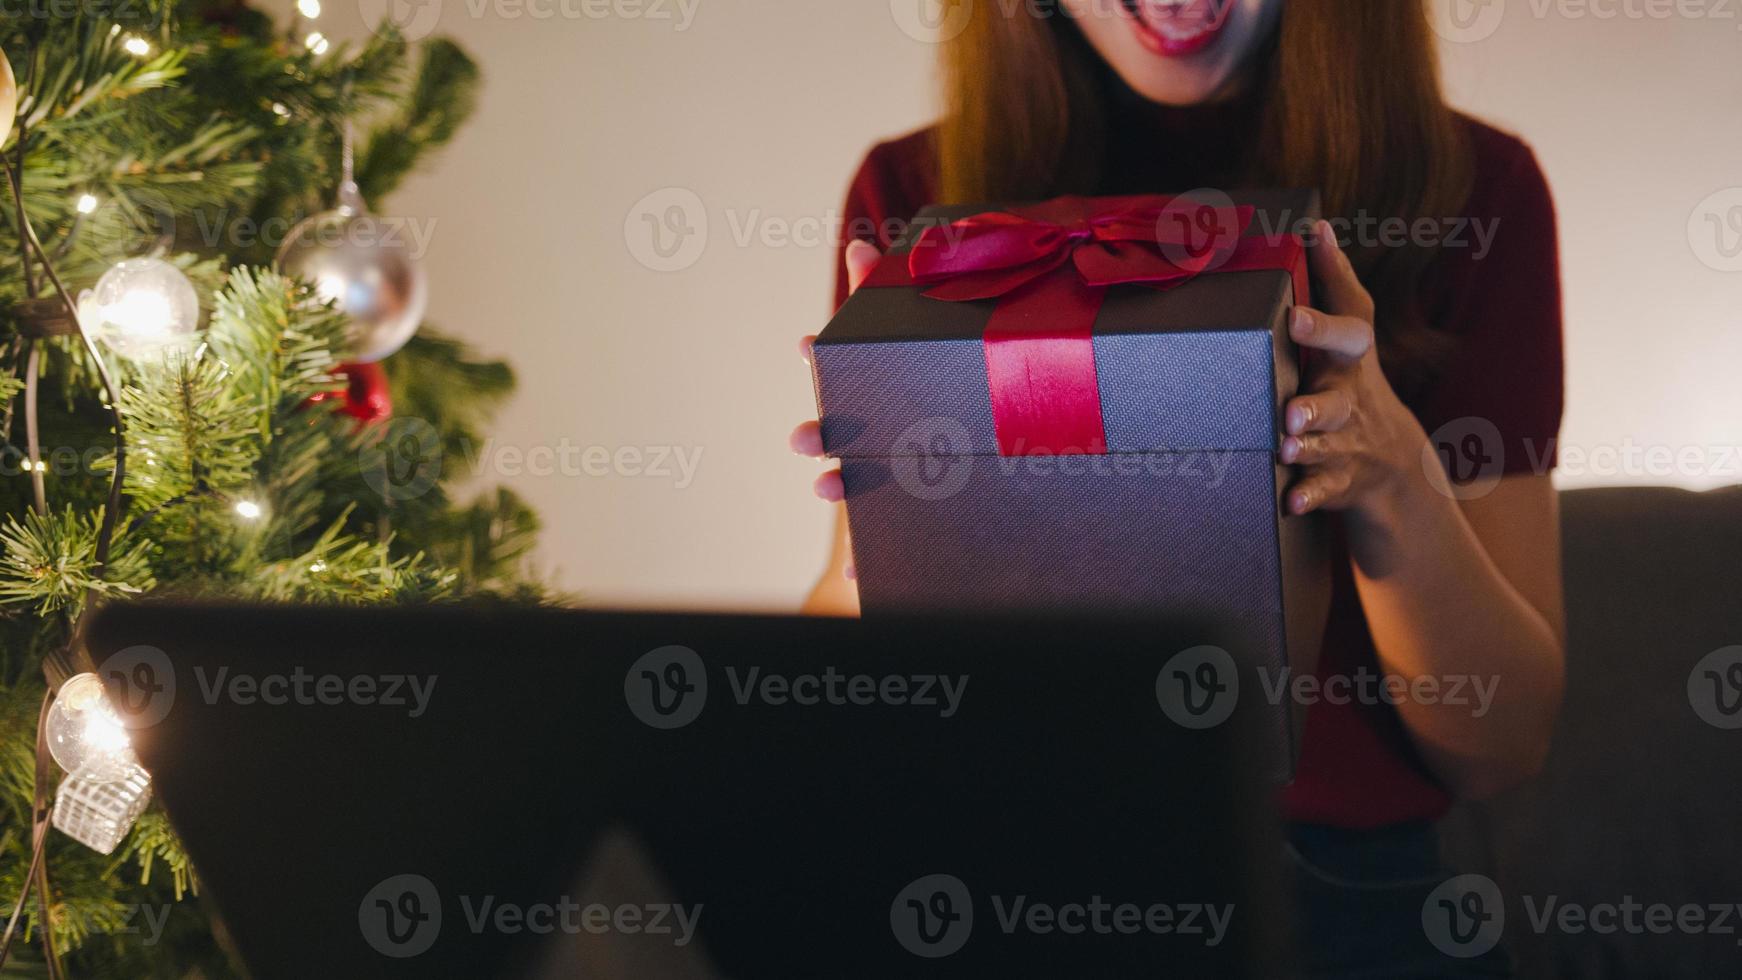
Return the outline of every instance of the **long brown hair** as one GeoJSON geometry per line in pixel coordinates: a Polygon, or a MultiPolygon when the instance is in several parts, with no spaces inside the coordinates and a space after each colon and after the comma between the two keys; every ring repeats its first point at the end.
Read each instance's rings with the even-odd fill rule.
{"type": "MultiPolygon", "coordinates": [[[[1456,216],[1468,197],[1471,165],[1464,130],[1443,99],[1426,0],[1284,0],[1275,35],[1254,51],[1251,77],[1263,106],[1243,182],[1255,186],[1316,187],[1322,192],[1327,218],[1416,221],[1456,216]]],[[[957,0],[971,8],[966,28],[942,50],[946,113],[937,133],[941,199],[956,203],[1022,200],[1093,191],[1103,144],[1107,69],[1056,0],[1039,4],[957,0]]],[[[1435,250],[1425,246],[1384,247],[1354,244],[1350,256],[1376,301],[1382,355],[1395,380],[1418,377],[1445,345],[1417,308],[1418,283],[1435,250]]]]}

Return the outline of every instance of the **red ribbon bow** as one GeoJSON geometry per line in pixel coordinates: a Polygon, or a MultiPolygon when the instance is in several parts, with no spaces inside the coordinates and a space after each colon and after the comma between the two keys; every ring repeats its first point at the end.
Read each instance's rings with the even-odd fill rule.
{"type": "Polygon", "coordinates": [[[1068,196],[1041,204],[979,214],[926,229],[905,256],[886,256],[864,284],[869,287],[926,286],[926,297],[953,302],[998,299],[983,333],[992,412],[1002,456],[1107,453],[1094,355],[1093,327],[1109,287],[1133,283],[1167,290],[1208,272],[1283,270],[1294,275],[1297,302],[1307,302],[1304,251],[1298,236],[1246,237],[1254,212],[1250,206],[1222,207],[1186,199],[1146,196],[1091,199],[1068,196]]]}

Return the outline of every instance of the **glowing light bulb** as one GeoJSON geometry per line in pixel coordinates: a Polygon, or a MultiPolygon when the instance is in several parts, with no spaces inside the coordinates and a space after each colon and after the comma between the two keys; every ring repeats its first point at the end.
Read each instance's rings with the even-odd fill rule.
{"type": "Polygon", "coordinates": [[[317,55],[324,54],[328,49],[329,43],[322,33],[317,31],[309,34],[305,39],[305,46],[317,55]]]}
{"type": "Polygon", "coordinates": [[[76,209],[79,214],[91,214],[97,209],[99,202],[95,196],[89,193],[83,193],[78,198],[76,204],[76,209]]]}
{"type": "Polygon", "coordinates": [[[176,266],[158,259],[132,259],[119,262],[101,277],[93,289],[80,296],[80,321],[114,352],[133,361],[151,358],[189,341],[198,327],[199,301],[192,285],[176,266]]]}
{"type": "Polygon", "coordinates": [[[244,519],[251,520],[258,519],[262,513],[262,509],[258,503],[248,500],[238,500],[233,509],[244,519]]]}
{"type": "Polygon", "coordinates": [[[150,54],[151,46],[145,39],[137,37],[128,37],[123,43],[124,50],[137,57],[144,57],[150,54]]]}
{"type": "Polygon", "coordinates": [[[313,19],[319,17],[322,11],[320,0],[298,0],[297,9],[305,18],[313,19]]]}
{"type": "Polygon", "coordinates": [[[86,766],[122,768],[135,764],[126,727],[107,699],[101,679],[94,673],[82,673],[73,676],[62,685],[51,708],[47,724],[48,747],[55,762],[68,772],[75,772],[86,766]]]}
{"type": "Polygon", "coordinates": [[[318,276],[314,284],[316,294],[325,301],[342,304],[348,291],[348,280],[344,276],[337,273],[325,273],[318,276]]]}

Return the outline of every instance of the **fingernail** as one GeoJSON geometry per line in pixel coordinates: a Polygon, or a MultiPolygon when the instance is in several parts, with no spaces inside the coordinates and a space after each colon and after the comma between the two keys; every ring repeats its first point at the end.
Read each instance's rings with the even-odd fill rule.
{"type": "Polygon", "coordinates": [[[1295,333],[1302,337],[1311,337],[1316,324],[1313,316],[1305,307],[1295,307],[1292,327],[1295,333]]]}
{"type": "Polygon", "coordinates": [[[1284,463],[1293,463],[1299,456],[1301,445],[1301,441],[1291,436],[1283,439],[1280,449],[1280,455],[1284,463]]]}
{"type": "Polygon", "coordinates": [[[1317,225],[1316,230],[1320,240],[1335,248],[1341,248],[1334,229],[1328,221],[1321,219],[1317,225]]]}
{"type": "Polygon", "coordinates": [[[1309,509],[1311,505],[1311,495],[1305,491],[1297,491],[1291,495],[1290,504],[1292,510],[1296,515],[1306,513],[1309,509]]]}

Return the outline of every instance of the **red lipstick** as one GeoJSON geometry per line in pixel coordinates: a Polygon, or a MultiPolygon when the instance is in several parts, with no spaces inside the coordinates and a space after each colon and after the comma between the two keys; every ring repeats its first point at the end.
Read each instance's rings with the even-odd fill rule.
{"type": "Polygon", "coordinates": [[[1235,0],[1123,0],[1124,9],[1141,44],[1148,50],[1163,57],[1182,58],[1203,51],[1218,40],[1227,24],[1235,0]]]}

